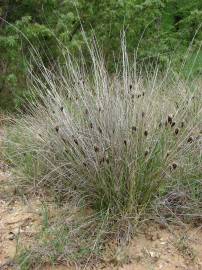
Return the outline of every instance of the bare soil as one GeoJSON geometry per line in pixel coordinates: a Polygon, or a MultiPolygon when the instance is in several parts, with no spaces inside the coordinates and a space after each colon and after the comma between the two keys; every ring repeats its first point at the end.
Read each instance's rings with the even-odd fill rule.
{"type": "MultiPolygon", "coordinates": [[[[98,269],[113,270],[117,269],[128,270],[176,270],[202,270],[202,226],[197,228],[186,226],[181,227],[172,225],[163,229],[160,225],[153,224],[142,229],[133,240],[128,247],[120,248],[117,249],[113,243],[108,247],[102,263],[93,268],[98,269]]],[[[34,197],[27,199],[15,195],[15,188],[9,185],[9,179],[10,175],[6,166],[1,160],[0,162],[0,270],[13,269],[20,269],[20,267],[15,265],[13,262],[18,246],[18,239],[27,246],[31,244],[40,228],[41,222],[41,202],[39,197],[34,197]]],[[[82,269],[77,266],[73,267],[62,265],[55,266],[55,267],[47,265],[41,269],[46,270],[54,269],[59,270],[82,269]]]]}

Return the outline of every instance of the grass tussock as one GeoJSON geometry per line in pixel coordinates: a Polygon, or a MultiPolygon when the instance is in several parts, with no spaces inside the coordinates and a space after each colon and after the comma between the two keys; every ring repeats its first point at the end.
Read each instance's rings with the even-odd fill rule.
{"type": "Polygon", "coordinates": [[[58,216],[56,221],[44,230],[37,247],[28,256],[24,253],[22,261],[28,263],[26,259],[35,258],[34,254],[40,253],[43,263],[47,261],[70,260],[96,257],[108,239],[115,236],[122,240],[128,240],[133,231],[134,227],[144,216],[153,203],[160,197],[157,213],[170,201],[168,195],[175,191],[179,193],[178,187],[186,188],[187,196],[192,196],[190,202],[195,199],[195,204],[202,202],[200,190],[201,186],[201,128],[200,124],[202,95],[199,87],[184,82],[168,69],[164,76],[156,67],[151,74],[137,72],[136,62],[129,64],[126,52],[123,52],[123,61],[120,69],[113,75],[108,74],[100,55],[96,49],[91,51],[92,69],[88,69],[83,61],[77,63],[68,55],[64,66],[59,68],[54,72],[47,69],[40,62],[41,75],[31,74],[32,89],[34,93],[33,102],[29,104],[26,115],[20,115],[15,124],[7,129],[7,139],[4,145],[4,153],[8,161],[12,164],[16,182],[19,189],[26,191],[45,192],[54,196],[63,205],[67,203],[71,206],[69,210],[58,216]],[[57,233],[63,234],[60,238],[57,233]],[[76,207],[77,211],[73,214],[76,207]]]}

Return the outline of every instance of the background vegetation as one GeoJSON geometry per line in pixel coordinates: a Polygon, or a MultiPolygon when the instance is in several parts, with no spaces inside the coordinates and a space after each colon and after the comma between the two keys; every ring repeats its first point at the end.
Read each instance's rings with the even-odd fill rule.
{"type": "MultiPolygon", "coordinates": [[[[198,31],[195,37],[194,36],[202,19],[202,0],[196,0],[104,0],[100,1],[94,0],[90,1],[86,0],[66,0],[62,1],[56,0],[4,0],[0,7],[0,15],[2,19],[0,23],[0,108],[5,110],[14,110],[22,105],[21,97],[28,95],[26,84],[26,77],[29,65],[28,61],[30,54],[30,41],[37,50],[39,50],[45,64],[53,69],[55,60],[60,58],[63,52],[62,48],[58,46],[59,42],[68,47],[71,52],[76,55],[77,49],[85,46],[81,32],[81,23],[84,28],[89,42],[93,39],[96,32],[96,38],[103,49],[106,60],[111,70],[113,71],[114,65],[120,53],[120,30],[126,29],[128,53],[134,53],[134,49],[138,47],[138,59],[142,61],[157,61],[163,66],[170,58],[175,68],[181,66],[186,50],[194,37],[194,41],[191,47],[191,52],[185,68],[182,73],[185,74],[191,67],[202,38],[202,30],[198,31]],[[26,40],[22,33],[26,36],[26,40]]],[[[197,60],[194,66],[191,70],[192,75],[199,74],[201,70],[202,55],[200,51],[197,60]]]]}

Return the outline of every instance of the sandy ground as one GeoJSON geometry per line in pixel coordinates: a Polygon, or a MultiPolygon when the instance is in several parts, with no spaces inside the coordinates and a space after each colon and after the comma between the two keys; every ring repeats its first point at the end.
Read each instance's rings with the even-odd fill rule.
{"type": "MultiPolygon", "coordinates": [[[[161,228],[155,224],[146,227],[142,229],[128,247],[114,250],[114,245],[109,246],[101,264],[94,267],[94,269],[98,269],[113,270],[117,269],[128,270],[172,270],[176,269],[181,270],[202,270],[202,226],[197,228],[187,227],[178,227],[170,226],[166,228],[161,228]]],[[[18,247],[18,239],[28,246],[33,240],[40,227],[41,221],[41,204],[40,199],[35,197],[28,200],[23,199],[23,197],[16,196],[14,188],[8,184],[10,175],[6,166],[1,160],[0,163],[0,270],[13,269],[21,269],[12,262],[18,247]]],[[[68,266],[59,265],[60,266],[47,266],[40,269],[47,270],[53,269],[60,270],[66,269],[70,270],[68,266]]],[[[71,267],[71,269],[83,269],[78,267],[71,267]]]]}

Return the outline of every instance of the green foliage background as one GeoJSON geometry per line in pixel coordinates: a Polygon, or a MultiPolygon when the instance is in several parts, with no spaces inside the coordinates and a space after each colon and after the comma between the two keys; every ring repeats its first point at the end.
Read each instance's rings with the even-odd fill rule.
{"type": "MultiPolygon", "coordinates": [[[[120,55],[120,33],[124,28],[126,32],[128,52],[132,54],[135,48],[139,47],[138,52],[138,59],[149,62],[152,61],[158,61],[162,66],[171,58],[174,67],[178,69],[182,62],[186,51],[196,32],[202,20],[202,0],[196,0],[82,0],[4,0],[0,2],[0,16],[4,19],[0,21],[0,108],[6,110],[14,110],[22,105],[21,97],[29,94],[26,88],[26,75],[28,71],[30,51],[30,43],[39,51],[46,65],[53,66],[56,59],[58,60],[62,54],[62,50],[58,45],[58,41],[68,47],[71,52],[76,54],[79,48],[83,48],[85,57],[85,46],[81,31],[81,22],[86,33],[87,39],[91,42],[95,35],[100,45],[103,49],[109,67],[113,69],[114,64],[120,55]],[[27,40],[20,32],[20,31],[26,36],[27,40]]],[[[202,32],[200,28],[195,38],[187,65],[184,71],[186,73],[192,66],[198,48],[202,39],[202,32]]],[[[192,71],[192,75],[201,73],[202,67],[202,52],[199,51],[198,57],[192,71]]]]}

